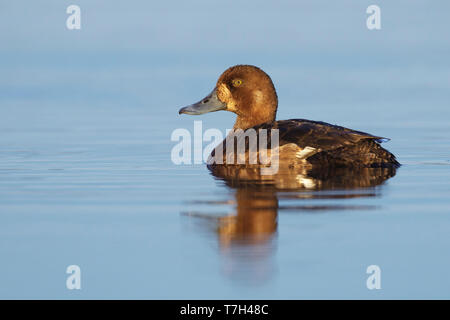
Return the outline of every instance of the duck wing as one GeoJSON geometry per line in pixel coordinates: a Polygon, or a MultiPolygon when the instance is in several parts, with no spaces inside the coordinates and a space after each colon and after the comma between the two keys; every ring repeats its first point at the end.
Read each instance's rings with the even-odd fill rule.
{"type": "Polygon", "coordinates": [[[340,126],[330,124],[325,122],[313,121],[302,119],[292,119],[286,120],[276,121],[268,125],[267,129],[278,129],[279,131],[280,146],[284,144],[294,143],[301,148],[309,147],[319,149],[323,151],[331,150],[359,143],[363,140],[372,140],[380,143],[389,139],[382,137],[376,136],[363,132],[354,130],[340,126]]]}
{"type": "MultiPolygon", "coordinates": [[[[381,142],[388,141],[389,139],[377,136],[324,122],[306,120],[304,119],[292,119],[277,121],[256,126],[255,129],[279,129],[279,147],[295,145],[298,149],[296,151],[296,157],[307,160],[313,164],[345,166],[359,166],[372,167],[399,166],[395,156],[380,146],[381,142]]],[[[292,150],[291,147],[285,150],[292,150]]]]}

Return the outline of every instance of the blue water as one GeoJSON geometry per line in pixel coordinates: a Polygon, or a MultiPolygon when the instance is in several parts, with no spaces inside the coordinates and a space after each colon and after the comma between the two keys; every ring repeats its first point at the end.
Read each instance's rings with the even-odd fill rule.
{"type": "MultiPolygon", "coordinates": [[[[250,298],[254,299],[347,298],[450,298],[450,120],[449,3],[445,1],[376,1],[382,11],[382,30],[370,31],[365,27],[366,9],[373,1],[306,1],[214,3],[210,1],[168,2],[129,1],[120,3],[81,0],[75,1],[4,1],[0,5],[0,298],[187,298],[250,298]],[[384,146],[396,155],[403,165],[394,176],[378,186],[343,190],[309,190],[262,194],[278,203],[265,212],[268,231],[260,239],[244,228],[237,240],[219,227],[239,225],[238,212],[241,191],[212,176],[203,164],[176,166],[170,160],[172,130],[180,127],[193,131],[194,120],[203,120],[203,128],[231,129],[235,115],[219,112],[198,117],[178,116],[178,108],[199,100],[210,91],[222,70],[237,63],[257,64],[272,76],[280,99],[278,119],[299,118],[327,121],[393,139],[384,146]],[[82,30],[68,31],[65,26],[67,5],[79,4],[82,14],[82,30]],[[66,289],[66,267],[75,264],[81,267],[81,290],[66,289]],[[366,267],[377,264],[381,269],[381,290],[366,289],[366,267]]],[[[250,208],[246,220],[256,218],[250,208]]]]}

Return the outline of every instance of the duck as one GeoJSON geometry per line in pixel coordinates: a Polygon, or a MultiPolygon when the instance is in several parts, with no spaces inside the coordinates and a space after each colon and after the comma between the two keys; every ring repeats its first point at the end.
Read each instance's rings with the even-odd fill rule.
{"type": "MultiPolygon", "coordinates": [[[[366,168],[398,168],[400,164],[392,153],[381,146],[382,142],[390,141],[389,139],[325,122],[302,119],[276,120],[276,115],[278,107],[278,96],[274,85],[269,75],[258,67],[251,65],[236,65],[227,69],[220,75],[212,92],[198,102],[179,109],[179,114],[197,115],[224,110],[235,113],[237,117],[233,127],[233,131],[240,130],[244,131],[253,130],[259,133],[263,129],[269,130],[278,129],[278,142],[279,162],[290,168],[299,167],[366,168]]],[[[217,160],[218,155],[216,149],[211,152],[210,158],[217,160]]],[[[225,138],[222,144],[222,150],[225,155],[226,150],[225,138]]],[[[226,166],[232,165],[224,160],[219,165],[226,166]]],[[[265,147],[270,151],[272,144],[265,147]]],[[[227,158],[221,154],[222,159],[227,158]]]]}

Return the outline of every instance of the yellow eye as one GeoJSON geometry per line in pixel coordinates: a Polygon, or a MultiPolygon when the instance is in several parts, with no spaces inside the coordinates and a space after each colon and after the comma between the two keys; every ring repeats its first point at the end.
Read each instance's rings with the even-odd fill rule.
{"type": "Polygon", "coordinates": [[[241,85],[242,84],[242,80],[238,79],[234,79],[232,82],[232,85],[235,87],[237,87],[241,85]]]}

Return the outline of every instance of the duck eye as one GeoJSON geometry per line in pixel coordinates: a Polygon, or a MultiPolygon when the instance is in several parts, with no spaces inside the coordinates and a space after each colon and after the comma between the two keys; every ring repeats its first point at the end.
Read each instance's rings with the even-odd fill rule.
{"type": "Polygon", "coordinates": [[[232,82],[232,84],[234,87],[238,87],[242,84],[242,80],[238,79],[234,79],[232,82]]]}

